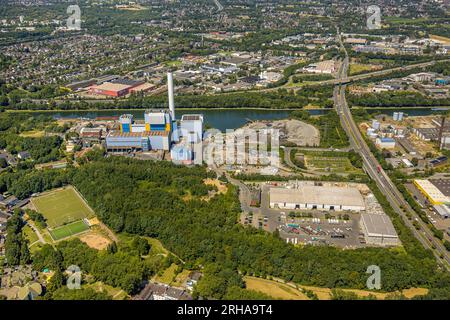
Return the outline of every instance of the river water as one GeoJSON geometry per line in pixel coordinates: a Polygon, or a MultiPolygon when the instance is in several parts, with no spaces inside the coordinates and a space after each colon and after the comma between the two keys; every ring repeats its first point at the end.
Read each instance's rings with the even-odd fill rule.
{"type": "MultiPolygon", "coordinates": [[[[238,128],[246,124],[249,120],[253,121],[258,120],[275,120],[284,119],[288,117],[291,111],[287,110],[279,110],[273,109],[269,110],[259,109],[176,109],[176,115],[179,120],[183,114],[193,114],[191,113],[203,114],[205,123],[209,126],[221,130],[238,128]]],[[[143,119],[144,109],[129,109],[131,110],[81,111],[57,111],[35,112],[34,115],[42,114],[52,116],[56,118],[85,118],[94,119],[98,117],[119,116],[124,113],[131,114],[137,119],[143,119]]],[[[394,111],[400,111],[410,116],[418,116],[429,115],[436,112],[429,108],[420,108],[402,109],[390,108],[388,109],[367,109],[369,113],[380,112],[392,116],[394,111]]],[[[309,111],[311,115],[323,115],[328,110],[320,110],[314,109],[309,111]]]]}

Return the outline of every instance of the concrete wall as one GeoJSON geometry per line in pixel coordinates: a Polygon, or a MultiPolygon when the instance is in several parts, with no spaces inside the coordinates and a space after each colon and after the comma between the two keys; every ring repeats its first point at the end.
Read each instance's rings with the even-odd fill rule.
{"type": "Polygon", "coordinates": [[[365,239],[367,244],[381,245],[388,246],[394,246],[399,244],[399,239],[397,238],[383,237],[379,237],[369,236],[365,235],[365,239]]]}

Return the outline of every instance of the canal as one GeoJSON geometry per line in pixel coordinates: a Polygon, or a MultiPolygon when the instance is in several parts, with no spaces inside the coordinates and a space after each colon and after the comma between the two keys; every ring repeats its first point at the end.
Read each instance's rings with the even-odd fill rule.
{"type": "MultiPolygon", "coordinates": [[[[181,119],[182,114],[189,114],[196,113],[203,114],[206,125],[220,130],[240,128],[249,121],[264,120],[277,120],[287,118],[292,110],[283,110],[273,109],[269,110],[261,109],[184,109],[180,108],[176,110],[177,119],[181,119]]],[[[144,109],[131,109],[129,110],[120,110],[76,111],[53,111],[33,112],[32,115],[43,115],[52,116],[58,119],[77,118],[84,117],[82,118],[94,119],[97,117],[102,117],[119,116],[124,113],[131,114],[137,119],[143,119],[144,109]]],[[[407,116],[419,116],[430,115],[439,112],[430,108],[414,108],[404,109],[392,108],[384,109],[367,109],[369,113],[383,113],[392,116],[393,112],[398,111],[404,112],[407,116]]],[[[327,110],[312,109],[307,111],[312,115],[321,115],[327,112],[327,110]]]]}

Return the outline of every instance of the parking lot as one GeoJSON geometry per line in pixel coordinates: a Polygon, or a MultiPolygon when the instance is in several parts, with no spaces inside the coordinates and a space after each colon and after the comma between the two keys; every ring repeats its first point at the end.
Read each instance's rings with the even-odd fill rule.
{"type": "MultiPolygon", "coordinates": [[[[412,184],[404,184],[411,193],[416,201],[424,210],[428,218],[435,227],[440,230],[447,231],[450,227],[450,219],[444,219],[437,213],[433,210],[428,207],[430,206],[429,202],[423,194],[412,184]]],[[[444,234],[445,239],[450,240],[450,236],[445,231],[444,234]]]]}
{"type": "Polygon", "coordinates": [[[297,217],[294,217],[289,211],[278,209],[273,209],[269,207],[269,199],[268,192],[270,185],[264,184],[260,184],[262,189],[261,196],[261,204],[259,208],[252,208],[252,210],[242,215],[241,222],[245,225],[249,225],[269,232],[273,232],[278,229],[280,237],[293,244],[332,245],[344,248],[352,248],[363,247],[366,245],[359,224],[360,214],[348,212],[338,212],[314,210],[295,210],[297,217]],[[348,215],[348,220],[343,219],[344,215],[348,215]]]}

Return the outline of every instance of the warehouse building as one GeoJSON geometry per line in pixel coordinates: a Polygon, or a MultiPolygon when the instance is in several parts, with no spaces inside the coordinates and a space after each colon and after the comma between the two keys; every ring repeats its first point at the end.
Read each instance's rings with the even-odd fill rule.
{"type": "Polygon", "coordinates": [[[377,138],[375,143],[379,148],[386,149],[391,149],[395,148],[396,143],[394,139],[390,138],[377,138]]]}
{"type": "Polygon", "coordinates": [[[311,64],[303,68],[303,71],[312,73],[325,74],[331,74],[335,72],[336,70],[336,64],[334,60],[328,60],[326,61],[322,61],[317,63],[311,64]]]}
{"type": "Polygon", "coordinates": [[[120,97],[124,96],[129,93],[130,86],[122,84],[109,82],[105,82],[104,84],[92,86],[89,90],[90,93],[99,95],[103,95],[113,97],[120,97]]]}
{"type": "Polygon", "coordinates": [[[180,123],[181,136],[187,138],[188,142],[198,142],[202,140],[203,136],[203,115],[199,114],[186,114],[182,116],[180,123]]]}
{"type": "Polygon", "coordinates": [[[314,186],[305,185],[297,189],[291,189],[275,187],[270,189],[269,193],[270,201],[270,207],[284,209],[310,209],[338,211],[360,211],[365,210],[365,205],[363,197],[357,188],[349,187],[336,187],[314,186]]]}
{"type": "Polygon", "coordinates": [[[437,205],[450,204],[450,199],[437,187],[431,182],[428,180],[420,180],[416,179],[418,180],[414,180],[414,184],[418,189],[428,200],[432,205],[437,205]]]}
{"type": "Polygon", "coordinates": [[[441,216],[441,218],[446,219],[450,218],[450,205],[437,205],[433,206],[435,212],[441,216]]]}
{"type": "Polygon", "coordinates": [[[170,148],[170,142],[169,133],[164,131],[144,132],[138,132],[134,133],[130,132],[124,133],[117,131],[111,131],[106,138],[107,151],[112,152],[130,152],[141,151],[160,150],[164,150],[168,151],[170,148]]]}
{"type": "Polygon", "coordinates": [[[87,127],[83,127],[80,131],[80,138],[90,141],[99,141],[102,139],[103,129],[104,128],[99,127],[91,128],[87,127]]]}
{"type": "Polygon", "coordinates": [[[450,197],[450,179],[429,179],[429,181],[441,191],[445,196],[450,197]]]}
{"type": "Polygon", "coordinates": [[[388,216],[384,214],[368,213],[364,213],[361,215],[360,224],[367,244],[381,245],[385,245],[394,246],[399,244],[399,239],[396,231],[391,221],[388,216]]]}
{"type": "Polygon", "coordinates": [[[89,93],[94,94],[107,96],[114,97],[122,97],[130,93],[145,92],[152,90],[154,86],[143,81],[138,81],[127,79],[114,79],[113,80],[89,87],[89,93]]]}

